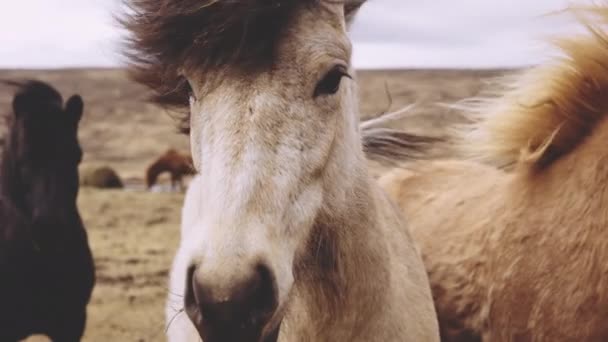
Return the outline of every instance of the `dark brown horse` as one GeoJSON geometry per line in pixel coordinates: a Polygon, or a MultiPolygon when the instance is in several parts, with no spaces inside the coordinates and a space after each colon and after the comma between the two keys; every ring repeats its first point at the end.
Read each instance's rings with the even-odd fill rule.
{"type": "Polygon", "coordinates": [[[79,186],[78,166],[83,155],[77,138],[78,125],[83,111],[83,100],[77,95],[70,97],[64,106],[62,96],[49,85],[38,81],[29,81],[22,83],[10,82],[19,88],[13,100],[13,110],[8,121],[8,135],[3,149],[0,173],[0,341],[17,341],[34,334],[45,334],[54,341],[79,341],[83,334],[86,321],[86,310],[95,280],[94,266],[86,232],[83,226],[76,202],[79,186]]]}
{"type": "Polygon", "coordinates": [[[159,175],[165,172],[169,172],[171,176],[171,185],[173,189],[180,188],[178,189],[183,190],[183,185],[182,180],[184,175],[191,175],[195,174],[192,159],[189,155],[184,155],[178,152],[174,149],[169,149],[149,166],[146,172],[146,184],[148,189],[155,185],[159,175]]]}

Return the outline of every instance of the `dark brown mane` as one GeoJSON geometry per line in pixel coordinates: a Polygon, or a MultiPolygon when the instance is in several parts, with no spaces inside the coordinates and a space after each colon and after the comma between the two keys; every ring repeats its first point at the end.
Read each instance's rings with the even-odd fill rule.
{"type": "Polygon", "coordinates": [[[172,109],[183,109],[188,105],[189,86],[181,74],[181,70],[214,68],[230,65],[236,65],[242,68],[258,67],[272,63],[275,44],[285,25],[297,9],[302,6],[313,5],[322,1],[334,1],[338,3],[344,3],[347,16],[358,9],[365,2],[361,0],[125,0],[131,12],[118,19],[121,25],[129,31],[130,35],[126,42],[125,56],[129,59],[131,78],[153,90],[152,101],[172,109]]]}

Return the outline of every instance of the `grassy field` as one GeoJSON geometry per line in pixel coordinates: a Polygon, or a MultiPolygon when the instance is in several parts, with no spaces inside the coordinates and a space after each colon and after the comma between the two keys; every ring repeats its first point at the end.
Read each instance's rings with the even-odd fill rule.
{"type": "MultiPolygon", "coordinates": [[[[97,267],[97,282],[90,306],[85,341],[164,341],[164,305],[168,272],[179,238],[179,222],[183,194],[157,193],[127,190],[115,191],[82,188],[79,197],[79,207],[87,228],[97,267]]],[[[82,168],[104,164],[117,170],[121,177],[140,182],[147,165],[170,146],[188,152],[188,138],[177,133],[170,114],[146,102],[146,90],[128,80],[122,70],[105,69],[48,71],[34,70],[0,70],[0,79],[22,79],[33,78],[47,81],[58,88],[66,98],[73,93],[80,93],[85,101],[85,111],[80,130],[80,139],[85,154],[82,168]]],[[[431,70],[389,71],[363,71],[358,74],[361,98],[361,109],[364,116],[372,116],[386,110],[389,102],[384,88],[390,89],[393,110],[415,103],[412,116],[397,124],[411,131],[441,134],[449,124],[459,121],[460,117],[441,108],[437,103],[451,103],[477,94],[486,80],[509,71],[431,70]]],[[[10,88],[0,87],[0,108],[4,112],[9,111],[12,94],[10,88]]],[[[383,172],[379,167],[374,172],[383,172]]]]}

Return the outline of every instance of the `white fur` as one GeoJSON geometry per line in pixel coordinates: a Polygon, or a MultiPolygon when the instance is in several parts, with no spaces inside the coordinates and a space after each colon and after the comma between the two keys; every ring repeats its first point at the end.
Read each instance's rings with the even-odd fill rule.
{"type": "Polygon", "coordinates": [[[186,314],[183,310],[184,302],[185,283],[186,275],[190,260],[187,252],[188,248],[189,228],[193,227],[198,218],[200,213],[199,206],[201,199],[202,192],[200,176],[196,175],[192,180],[189,185],[185,198],[182,210],[181,239],[180,245],[174,259],[170,274],[170,282],[168,299],[166,305],[167,338],[171,342],[199,342],[200,338],[196,330],[186,314]]]}

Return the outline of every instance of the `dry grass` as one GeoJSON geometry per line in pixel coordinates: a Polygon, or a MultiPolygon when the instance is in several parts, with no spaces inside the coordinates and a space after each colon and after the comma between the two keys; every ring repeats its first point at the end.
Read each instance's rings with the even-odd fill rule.
{"type": "Polygon", "coordinates": [[[122,191],[102,191],[84,188],[79,197],[79,207],[89,234],[91,246],[95,254],[97,273],[97,281],[89,311],[89,321],[85,339],[91,341],[160,341],[164,335],[163,305],[166,294],[168,269],[179,241],[179,220],[183,194],[145,193],[122,191]]]}
{"type": "MultiPolygon", "coordinates": [[[[106,191],[83,188],[79,197],[79,207],[87,228],[97,267],[97,283],[90,306],[85,341],[164,341],[164,308],[168,270],[179,239],[179,222],[183,194],[155,193],[128,191],[106,191]]],[[[123,70],[111,70],[8,71],[0,71],[0,79],[35,78],[50,82],[66,96],[76,92],[84,97],[86,109],[80,131],[80,138],[85,154],[83,166],[107,165],[115,169],[124,178],[142,178],[146,166],[169,147],[188,150],[188,138],[176,133],[174,123],[167,113],[145,102],[146,90],[126,80],[123,70]]],[[[449,103],[477,94],[486,78],[502,75],[505,71],[470,71],[444,70],[436,71],[421,70],[417,71],[365,71],[359,73],[362,112],[370,116],[386,110],[388,101],[385,91],[385,82],[393,96],[392,110],[416,103],[415,115],[397,124],[414,132],[441,134],[446,126],[462,119],[433,105],[437,102],[449,103]]],[[[12,94],[9,88],[0,88],[0,109],[8,110],[12,94]]],[[[383,173],[383,168],[373,164],[373,173],[383,173]]]]}

